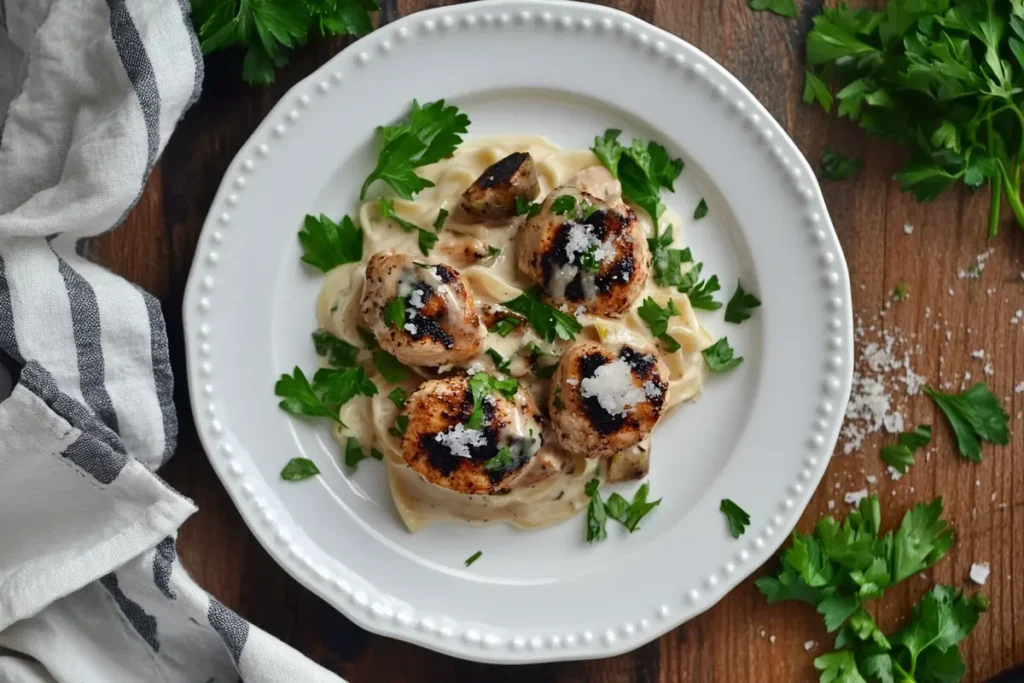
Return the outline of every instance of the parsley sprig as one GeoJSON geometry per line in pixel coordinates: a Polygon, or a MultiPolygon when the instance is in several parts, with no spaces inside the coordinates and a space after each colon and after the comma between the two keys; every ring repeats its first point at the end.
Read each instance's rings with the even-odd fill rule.
{"type": "Polygon", "coordinates": [[[659,505],[662,499],[648,502],[649,486],[647,482],[643,483],[634,494],[632,501],[628,501],[615,491],[605,502],[599,492],[600,481],[594,477],[585,485],[585,492],[590,498],[587,515],[587,528],[586,539],[588,543],[602,540],[607,537],[606,523],[609,518],[619,522],[631,533],[637,530],[639,522],[655,508],[659,505]]]}
{"type": "Polygon", "coordinates": [[[803,97],[829,110],[833,101],[827,82],[835,82],[839,115],[851,118],[872,134],[898,142],[912,150],[911,160],[895,177],[905,191],[912,192],[920,202],[929,202],[959,180],[972,189],[990,185],[989,235],[997,233],[1002,202],[1005,198],[1018,224],[1024,228],[1024,205],[1021,200],[1021,175],[1024,168],[1024,40],[1024,11],[1018,1],[962,0],[955,2],[925,2],[914,4],[890,1],[884,10],[853,9],[845,5],[822,9],[805,41],[809,69],[803,97]]]}
{"type": "Polygon", "coordinates": [[[394,201],[389,198],[381,197],[378,201],[378,210],[382,219],[389,220],[393,222],[407,232],[416,232],[418,235],[418,247],[423,255],[427,256],[438,240],[438,234],[421,228],[415,224],[398,216],[394,208],[394,201]]]}
{"type": "Polygon", "coordinates": [[[996,396],[983,384],[977,383],[961,394],[945,393],[928,386],[924,390],[943,412],[957,439],[958,449],[962,456],[974,462],[981,462],[982,440],[1006,446],[1009,440],[1008,423],[1009,417],[996,396]]]}
{"type": "Polygon", "coordinates": [[[658,220],[663,209],[659,196],[661,188],[674,192],[674,182],[682,172],[684,165],[683,159],[672,159],[664,147],[652,141],[645,144],[642,140],[634,139],[630,147],[625,147],[618,140],[621,130],[608,129],[603,136],[596,138],[592,150],[605,167],[621,182],[623,196],[647,212],[655,226],[656,236],[658,220]]]}
{"type": "Polygon", "coordinates": [[[319,217],[307,215],[303,226],[298,235],[303,251],[301,260],[325,273],[340,265],[362,261],[364,232],[355,226],[354,222],[347,216],[343,217],[340,223],[336,223],[322,213],[319,217]]]}
{"type": "Polygon", "coordinates": [[[255,85],[267,85],[274,81],[276,69],[288,63],[290,52],[317,36],[324,37],[344,35],[362,36],[373,30],[371,13],[380,9],[377,0],[192,0],[193,18],[197,26],[203,54],[239,45],[246,50],[242,68],[243,81],[255,85]]]}
{"type": "Polygon", "coordinates": [[[667,332],[669,318],[681,314],[671,298],[665,307],[660,307],[652,297],[646,297],[637,311],[638,316],[646,323],[652,334],[660,340],[667,352],[671,353],[679,350],[681,346],[678,341],[667,332]]]}
{"type": "Polygon", "coordinates": [[[416,193],[435,184],[415,174],[416,168],[436,162],[451,155],[462,141],[462,135],[467,132],[471,120],[454,105],[446,106],[444,99],[421,105],[414,99],[409,119],[406,123],[378,128],[381,147],[376,168],[366,179],[361,189],[360,199],[365,199],[369,188],[378,179],[388,184],[402,199],[411,200],[416,193]]]}
{"type": "Polygon", "coordinates": [[[468,384],[473,401],[472,411],[466,423],[466,427],[470,429],[481,429],[483,425],[483,404],[485,397],[496,391],[506,398],[510,399],[514,397],[518,390],[518,382],[513,378],[507,378],[500,379],[483,372],[478,372],[468,379],[468,384]]]}
{"type": "Polygon", "coordinates": [[[880,451],[880,455],[883,461],[897,470],[902,474],[906,474],[909,469],[914,463],[913,452],[928,445],[931,438],[932,430],[930,425],[920,425],[912,432],[904,432],[899,435],[897,443],[884,446],[880,451]]]}
{"type": "Polygon", "coordinates": [[[713,372],[724,372],[732,369],[741,364],[744,359],[743,357],[734,356],[734,351],[729,344],[727,337],[723,337],[709,347],[703,350],[702,354],[709,368],[713,372]]]}
{"type": "Polygon", "coordinates": [[[318,370],[311,383],[299,367],[295,367],[292,375],[283,374],[275,385],[275,394],[283,399],[278,404],[285,411],[295,415],[328,418],[343,426],[339,416],[339,411],[342,406],[357,395],[372,396],[377,393],[377,387],[367,376],[361,367],[348,368],[343,370],[324,368],[318,370]]]}
{"type": "Polygon", "coordinates": [[[750,515],[734,502],[729,499],[722,499],[720,505],[720,511],[725,515],[731,536],[735,539],[740,537],[745,531],[751,520],[750,515]]]}
{"type": "Polygon", "coordinates": [[[525,317],[540,337],[549,343],[554,341],[556,337],[565,340],[574,340],[576,334],[582,330],[582,326],[574,317],[560,311],[556,308],[545,303],[542,299],[542,291],[538,285],[524,291],[519,297],[502,304],[508,309],[525,317]]]}
{"type": "Polygon", "coordinates": [[[725,317],[725,321],[731,323],[738,324],[750,318],[754,309],[761,305],[760,300],[753,294],[745,291],[741,282],[738,281],[736,291],[729,301],[726,307],[725,317]]]}

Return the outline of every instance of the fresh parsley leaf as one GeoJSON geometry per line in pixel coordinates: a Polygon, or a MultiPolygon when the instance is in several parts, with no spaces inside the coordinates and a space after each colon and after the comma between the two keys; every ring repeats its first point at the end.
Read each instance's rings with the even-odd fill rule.
{"type": "Polygon", "coordinates": [[[737,280],[737,287],[736,291],[727,304],[725,314],[725,321],[731,323],[738,324],[750,318],[754,309],[761,305],[760,300],[751,293],[746,292],[743,287],[741,282],[737,280]]]}
{"type": "Polygon", "coordinates": [[[646,323],[652,334],[662,342],[667,352],[671,353],[681,348],[679,342],[673,337],[667,333],[669,317],[680,314],[673,300],[669,299],[668,303],[664,308],[658,305],[652,297],[646,297],[637,311],[638,316],[646,323]]]}
{"type": "Polygon", "coordinates": [[[383,313],[383,320],[388,327],[401,331],[405,325],[406,313],[406,297],[397,296],[389,301],[385,306],[383,313]]]}
{"type": "Polygon", "coordinates": [[[706,349],[701,352],[709,368],[712,372],[722,372],[730,370],[742,363],[744,357],[734,357],[734,350],[729,346],[727,337],[723,337],[706,349]]]}
{"type": "Polygon", "coordinates": [[[893,291],[893,298],[898,301],[902,302],[906,300],[909,296],[907,288],[905,284],[901,282],[897,284],[893,291]]]}
{"type": "Polygon", "coordinates": [[[607,517],[606,508],[598,490],[600,480],[593,478],[585,485],[585,492],[590,498],[587,514],[587,528],[586,539],[588,543],[603,540],[607,537],[606,527],[607,517]]]}
{"type": "Polygon", "coordinates": [[[388,394],[388,398],[400,409],[404,408],[407,398],[407,393],[400,387],[396,387],[388,394]]]}
{"type": "Polygon", "coordinates": [[[268,85],[274,81],[276,68],[288,63],[291,50],[302,45],[315,36],[365,35],[373,29],[371,13],[380,9],[376,0],[321,0],[316,2],[293,0],[244,0],[240,2],[227,2],[223,0],[192,0],[192,10],[204,54],[238,45],[246,50],[242,72],[243,80],[252,85],[268,85]]]}
{"type": "Polygon", "coordinates": [[[425,230],[413,223],[401,218],[395,213],[393,200],[382,196],[378,201],[378,208],[381,218],[394,222],[407,232],[416,232],[418,236],[418,247],[423,255],[427,256],[438,240],[438,234],[425,230]]]}
{"type": "Polygon", "coordinates": [[[623,497],[619,493],[615,492],[605,502],[605,507],[607,516],[620,522],[624,522],[627,517],[630,503],[623,497]]]}
{"type": "Polygon", "coordinates": [[[312,334],[313,341],[317,354],[328,359],[329,363],[336,368],[354,367],[359,350],[356,346],[336,337],[325,330],[319,329],[312,334]]]}
{"type": "Polygon", "coordinates": [[[343,217],[341,223],[335,223],[325,215],[321,214],[319,218],[307,214],[303,227],[298,234],[303,251],[302,261],[324,272],[328,272],[337,266],[362,261],[363,231],[357,227],[347,215],[343,217]]]}
{"type": "Polygon", "coordinates": [[[484,462],[484,468],[490,471],[494,471],[503,470],[511,466],[512,462],[511,454],[510,450],[507,446],[503,446],[493,457],[484,462]]]}
{"type": "Polygon", "coordinates": [[[281,478],[288,481],[301,481],[320,474],[319,470],[313,461],[305,458],[292,458],[281,471],[281,478]]]}
{"type": "Polygon", "coordinates": [[[708,213],[708,207],[706,203],[705,199],[701,198],[696,208],[695,208],[693,216],[694,220],[699,220],[705,217],[708,213]]]}
{"type": "Polygon", "coordinates": [[[825,179],[835,181],[841,181],[850,179],[860,172],[863,166],[863,160],[859,158],[844,155],[827,148],[823,153],[820,160],[822,175],[825,179]]]}
{"type": "Polygon", "coordinates": [[[704,264],[699,262],[692,266],[688,272],[681,277],[676,290],[687,295],[692,307],[707,310],[716,310],[721,307],[721,303],[713,300],[712,294],[721,289],[717,276],[713,274],[706,282],[699,279],[704,264]]]}
{"type": "Polygon", "coordinates": [[[491,245],[488,245],[488,251],[487,258],[492,258],[496,256],[501,253],[502,249],[495,247],[491,245]]]}
{"type": "Polygon", "coordinates": [[[647,240],[652,256],[655,281],[659,286],[677,286],[684,283],[684,276],[681,271],[682,264],[692,262],[692,257],[690,249],[672,249],[673,239],[673,226],[669,225],[660,235],[647,240]]]}
{"type": "Polygon", "coordinates": [[[466,427],[472,429],[481,429],[483,424],[483,399],[494,391],[498,391],[503,397],[511,399],[518,392],[518,381],[512,378],[498,379],[484,372],[478,372],[468,379],[468,385],[473,401],[473,407],[469,418],[466,423],[466,427]]]}
{"type": "Polygon", "coordinates": [[[359,462],[367,458],[364,454],[358,440],[354,437],[348,437],[345,448],[344,459],[345,465],[350,468],[356,468],[359,462]]]}
{"type": "Polygon", "coordinates": [[[600,245],[591,245],[580,255],[578,260],[580,268],[584,271],[589,272],[596,273],[600,271],[602,262],[598,259],[597,254],[600,245]]]}
{"type": "Polygon", "coordinates": [[[982,613],[988,609],[989,601],[983,596],[966,597],[949,586],[938,585],[925,595],[915,607],[910,622],[891,638],[897,647],[896,657],[901,669],[921,681],[957,681],[966,671],[958,652],[958,643],[965,639],[975,627],[982,613]]]}
{"type": "Polygon", "coordinates": [[[483,553],[479,550],[464,561],[464,566],[469,567],[481,557],[483,553]]]}
{"type": "Polygon", "coordinates": [[[729,531],[733,538],[739,538],[745,531],[751,520],[749,514],[746,512],[730,499],[722,499],[720,505],[720,510],[725,516],[728,523],[729,531]]]}
{"type": "Polygon", "coordinates": [[[341,370],[336,369],[322,368],[315,373],[313,381],[313,388],[320,396],[322,401],[330,406],[339,408],[356,396],[360,395],[370,397],[378,393],[377,387],[367,376],[362,367],[355,367],[341,370]]]}
{"type": "Polygon", "coordinates": [[[409,420],[408,416],[404,415],[398,415],[395,420],[395,424],[390,427],[388,431],[392,436],[401,439],[404,435],[407,429],[409,420]]]}
{"type": "Polygon", "coordinates": [[[895,536],[893,545],[892,576],[893,583],[897,583],[933,565],[948,553],[953,544],[953,534],[947,523],[940,519],[943,509],[941,496],[928,505],[917,504],[905,515],[900,527],[895,536]]]}
{"type": "Polygon", "coordinates": [[[637,530],[639,521],[659,505],[662,499],[650,502],[646,501],[649,494],[649,484],[645,481],[638,489],[628,507],[625,520],[620,520],[623,524],[631,533],[637,530]]]}
{"type": "Polygon", "coordinates": [[[916,450],[927,446],[930,442],[932,434],[932,429],[930,425],[920,425],[912,432],[902,432],[898,438],[899,443],[913,450],[916,450]]]}
{"type": "Polygon", "coordinates": [[[533,368],[533,374],[540,379],[551,379],[559,364],[555,363],[547,366],[535,365],[533,368]]]}
{"type": "Polygon", "coordinates": [[[510,365],[510,359],[505,358],[501,353],[492,348],[487,348],[486,353],[492,360],[496,368],[497,369],[502,372],[507,373],[510,365]]]}
{"type": "Polygon", "coordinates": [[[490,331],[495,333],[504,338],[522,323],[522,319],[516,316],[505,316],[496,321],[489,329],[490,331]]]}
{"type": "Polygon", "coordinates": [[[449,215],[448,210],[442,207],[439,211],[437,216],[434,221],[433,226],[436,232],[440,232],[443,228],[446,220],[449,215]]]}
{"type": "Polygon", "coordinates": [[[533,203],[521,196],[517,196],[514,198],[515,204],[515,215],[525,215],[529,218],[539,215],[542,209],[542,204],[538,203],[533,203]]]}
{"type": "Polygon", "coordinates": [[[897,443],[883,446],[880,452],[880,456],[885,463],[898,471],[902,474],[906,474],[909,469],[914,463],[913,451],[904,444],[897,443]]]}
{"type": "Polygon", "coordinates": [[[386,382],[393,383],[401,381],[408,377],[408,372],[405,367],[399,362],[395,356],[381,349],[376,349],[372,355],[374,365],[386,382]]]}
{"type": "Polygon", "coordinates": [[[564,313],[542,301],[542,291],[537,285],[523,292],[519,297],[502,304],[508,309],[525,317],[537,333],[539,337],[550,343],[557,338],[568,340],[574,340],[576,334],[582,330],[582,326],[574,317],[564,313]]]}
{"type": "Polygon", "coordinates": [[[561,385],[555,387],[552,404],[556,410],[565,410],[565,405],[561,398],[561,385]]]}
{"type": "Polygon", "coordinates": [[[671,159],[664,147],[654,142],[649,142],[645,145],[641,140],[634,139],[630,147],[624,147],[617,141],[621,131],[609,128],[602,137],[597,137],[592,149],[598,158],[621,183],[624,197],[648,213],[656,228],[663,208],[659,198],[660,189],[664,188],[674,192],[674,182],[682,172],[685,163],[680,159],[671,159]]]}
{"type": "Polygon", "coordinates": [[[292,376],[283,373],[275,385],[275,395],[284,399],[279,402],[279,407],[287,412],[297,415],[328,418],[340,424],[338,411],[325,403],[314,389],[300,368],[295,367],[292,376]]]}
{"type": "Polygon", "coordinates": [[[1002,445],[1007,445],[1009,437],[1007,425],[1009,417],[1001,405],[998,398],[983,384],[977,383],[962,394],[945,393],[928,386],[924,390],[944,413],[957,438],[958,448],[962,456],[975,462],[981,462],[981,452],[982,440],[1002,445]]]}
{"type": "Polygon", "coordinates": [[[455,106],[446,106],[443,99],[420,106],[414,99],[408,122],[379,129],[381,147],[376,168],[367,178],[361,189],[360,199],[365,199],[369,188],[378,179],[386,183],[403,199],[411,200],[416,193],[428,187],[432,187],[433,183],[415,174],[415,168],[434,163],[451,155],[462,141],[462,135],[467,132],[471,120],[455,106]]]}
{"type": "Polygon", "coordinates": [[[830,112],[833,100],[828,85],[820,78],[811,71],[806,71],[803,94],[803,101],[808,104],[816,101],[826,112],[830,112]]]}
{"type": "Polygon", "coordinates": [[[383,453],[375,448],[371,448],[370,452],[370,456],[376,460],[381,461],[383,460],[383,453]]]}
{"type": "Polygon", "coordinates": [[[600,210],[599,207],[587,201],[582,201],[579,208],[580,217],[579,215],[580,221],[587,221],[592,215],[600,210]]]}
{"type": "MultiPolygon", "coordinates": [[[[853,651],[840,651],[818,656],[814,661],[814,665],[817,670],[822,672],[820,679],[820,683],[867,683],[860,673],[853,651]]],[[[756,0],[751,0],[752,5],[756,0]]]]}
{"type": "Polygon", "coordinates": [[[575,209],[577,202],[576,196],[570,195],[561,195],[554,200],[551,205],[552,212],[558,215],[566,215],[575,209]]]}

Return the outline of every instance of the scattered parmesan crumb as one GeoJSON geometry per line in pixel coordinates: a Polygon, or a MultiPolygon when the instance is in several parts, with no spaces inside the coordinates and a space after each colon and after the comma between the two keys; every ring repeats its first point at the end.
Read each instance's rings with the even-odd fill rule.
{"type": "Polygon", "coordinates": [[[951,288],[949,288],[948,291],[949,296],[953,296],[954,294],[954,290],[951,288]]]}
{"type": "Polygon", "coordinates": [[[1017,394],[1024,393],[1024,381],[1021,382],[1014,387],[1014,393],[1017,394]]]}
{"type": "Polygon", "coordinates": [[[413,307],[417,309],[423,308],[424,304],[422,297],[423,293],[421,289],[413,289],[409,295],[408,299],[408,303],[413,307]]]}
{"type": "Polygon", "coordinates": [[[969,576],[972,581],[979,585],[984,585],[986,582],[990,574],[990,567],[989,563],[985,562],[983,563],[975,563],[971,565],[969,576]]]}
{"type": "Polygon", "coordinates": [[[827,503],[827,507],[830,511],[831,510],[835,509],[836,504],[834,500],[828,500],[827,503]]]}
{"type": "Polygon", "coordinates": [[[765,630],[761,629],[759,634],[761,638],[764,638],[766,634],[765,630]]]}
{"type": "Polygon", "coordinates": [[[908,235],[912,234],[914,230],[914,226],[908,223],[906,223],[903,228],[903,232],[908,235]]]}
{"type": "Polygon", "coordinates": [[[412,323],[406,323],[403,328],[406,331],[413,335],[417,334],[418,328],[412,323]]]}
{"type": "Polygon", "coordinates": [[[991,361],[984,366],[983,371],[986,376],[992,376],[994,373],[994,369],[991,361]]]}
{"type": "Polygon", "coordinates": [[[805,651],[809,651],[813,649],[816,645],[816,642],[812,640],[809,640],[805,642],[803,646],[805,651]]]}
{"type": "Polygon", "coordinates": [[[773,644],[776,642],[776,637],[775,635],[771,635],[769,638],[770,643],[773,644]]]}
{"type": "Polygon", "coordinates": [[[847,492],[844,497],[845,502],[852,505],[857,505],[862,500],[867,497],[868,493],[867,487],[857,491],[847,492]]]}
{"type": "Polygon", "coordinates": [[[887,469],[888,472],[892,481],[899,481],[903,475],[895,467],[889,466],[887,469]]]}
{"type": "Polygon", "coordinates": [[[458,423],[452,428],[444,432],[438,433],[435,438],[437,442],[448,447],[452,455],[468,459],[472,457],[470,446],[479,447],[486,445],[487,439],[481,430],[466,428],[464,424],[458,423]]]}
{"type": "Polygon", "coordinates": [[[877,481],[877,477],[874,475],[866,475],[865,479],[868,483],[869,484],[874,485],[877,481]]]}
{"type": "Polygon", "coordinates": [[[467,375],[472,376],[482,371],[483,371],[483,365],[478,361],[470,365],[467,369],[467,375]]]}
{"type": "Polygon", "coordinates": [[[970,357],[977,359],[985,359],[985,352],[983,349],[979,349],[970,352],[970,357]]]}

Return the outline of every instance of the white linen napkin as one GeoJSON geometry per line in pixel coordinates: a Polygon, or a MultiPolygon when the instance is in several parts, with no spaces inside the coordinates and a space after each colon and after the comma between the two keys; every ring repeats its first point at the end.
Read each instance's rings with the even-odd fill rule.
{"type": "Polygon", "coordinates": [[[340,682],[338,678],[221,605],[193,582],[176,560],[175,531],[197,508],[153,473],[174,453],[177,430],[167,338],[159,302],[145,292],[75,253],[76,242],[116,226],[137,201],[148,175],[180,117],[199,95],[203,73],[202,57],[190,21],[188,0],[0,0],[0,349],[13,369],[13,393],[6,372],[0,378],[0,629],[0,681],[13,683],[228,682],[340,682]]]}

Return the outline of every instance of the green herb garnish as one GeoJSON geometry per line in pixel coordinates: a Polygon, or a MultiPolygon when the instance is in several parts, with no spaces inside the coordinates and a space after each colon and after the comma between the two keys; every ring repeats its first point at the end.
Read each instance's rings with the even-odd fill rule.
{"type": "Polygon", "coordinates": [[[569,195],[561,195],[554,200],[551,205],[552,212],[558,215],[565,215],[574,210],[577,203],[576,197],[569,195]]]}
{"type": "Polygon", "coordinates": [[[440,232],[443,228],[446,220],[450,213],[446,209],[442,207],[439,211],[437,216],[434,221],[433,226],[436,232],[440,232]]]}
{"type": "Polygon", "coordinates": [[[738,281],[736,291],[727,304],[725,314],[725,321],[731,323],[738,324],[750,318],[754,309],[761,305],[760,300],[751,293],[746,292],[743,287],[741,282],[738,281]]]}
{"type": "Polygon", "coordinates": [[[525,215],[529,218],[539,215],[542,209],[542,205],[539,203],[533,203],[521,196],[517,196],[514,198],[515,204],[515,211],[516,215],[525,215]]]}
{"type": "Polygon", "coordinates": [[[725,516],[727,520],[730,533],[734,539],[739,538],[745,531],[750,522],[750,515],[730,499],[722,499],[720,505],[720,510],[725,516]]]}
{"type": "Polygon", "coordinates": [[[288,481],[300,481],[320,474],[319,470],[313,461],[306,458],[292,458],[281,471],[281,478],[288,481]]]}
{"type": "Polygon", "coordinates": [[[588,507],[586,540],[590,543],[607,538],[606,523],[609,518],[618,521],[632,533],[638,529],[638,523],[656,507],[660,504],[661,499],[648,503],[649,485],[646,481],[637,490],[630,502],[617,493],[613,493],[605,503],[598,492],[599,480],[593,479],[586,484],[585,491],[591,500],[588,507]]]}
{"type": "Polygon", "coordinates": [[[466,567],[469,567],[481,557],[482,557],[482,551],[477,551],[463,562],[466,567]]]}
{"type": "MultiPolygon", "coordinates": [[[[427,256],[438,240],[438,234],[423,229],[411,222],[401,218],[395,213],[393,199],[382,197],[378,201],[378,209],[380,214],[383,219],[390,220],[407,232],[417,232],[418,238],[418,247],[423,255],[427,256]]],[[[435,228],[437,224],[435,220],[435,228]]]]}
{"type": "Polygon", "coordinates": [[[356,468],[359,462],[367,458],[364,454],[358,440],[354,437],[348,437],[345,448],[344,459],[345,465],[350,468],[356,468]]]}
{"type": "Polygon", "coordinates": [[[863,167],[863,160],[857,157],[847,156],[836,152],[830,149],[826,149],[821,156],[820,163],[822,175],[825,179],[833,181],[841,181],[850,179],[860,172],[863,167]]]}
{"type": "Polygon", "coordinates": [[[587,514],[587,526],[586,539],[588,543],[605,539],[607,535],[606,527],[607,517],[606,507],[598,490],[600,481],[596,478],[590,480],[585,487],[585,492],[590,498],[587,514]]]}
{"type": "Polygon", "coordinates": [[[483,422],[483,404],[485,397],[497,390],[503,397],[511,399],[518,392],[518,382],[512,378],[499,379],[483,372],[478,372],[468,379],[468,384],[473,400],[473,407],[469,418],[466,423],[466,427],[470,429],[481,429],[483,422]]]}
{"type": "Polygon", "coordinates": [[[492,348],[487,348],[486,353],[492,360],[496,368],[503,373],[507,373],[510,365],[510,359],[505,358],[501,353],[492,348]]]}
{"type": "Polygon", "coordinates": [[[310,215],[306,216],[303,228],[297,233],[303,250],[302,261],[326,273],[339,265],[359,262],[362,258],[363,231],[357,227],[348,216],[343,217],[341,223],[335,223],[322,213],[319,218],[310,215]]]}
{"type": "Polygon", "coordinates": [[[395,387],[388,395],[388,398],[400,409],[404,408],[407,398],[407,394],[403,388],[399,387],[395,387]]]}
{"type": "Polygon", "coordinates": [[[680,313],[673,301],[669,299],[668,303],[664,308],[658,305],[652,297],[647,297],[636,311],[639,316],[648,326],[653,336],[657,337],[663,344],[667,352],[672,353],[681,348],[679,342],[667,332],[669,318],[680,313]]]}
{"type": "Polygon", "coordinates": [[[748,0],[748,5],[750,9],[757,11],[768,11],[787,18],[796,18],[798,14],[793,0],[748,0]]]}
{"type": "Polygon", "coordinates": [[[694,220],[699,220],[705,217],[708,213],[708,207],[706,201],[702,198],[695,209],[693,216],[694,220]]]}
{"type": "Polygon", "coordinates": [[[497,453],[496,455],[484,462],[484,466],[487,470],[492,471],[502,470],[508,468],[512,463],[511,453],[509,448],[507,446],[503,446],[497,453]]]}
{"type": "Polygon", "coordinates": [[[975,462],[981,462],[982,440],[1006,446],[1009,440],[1008,424],[1009,417],[1001,405],[998,398],[983,384],[978,383],[961,394],[944,393],[931,387],[926,387],[924,391],[944,413],[951,428],[956,436],[959,450],[962,456],[975,462]]]}
{"type": "Polygon", "coordinates": [[[398,415],[395,420],[395,424],[390,427],[388,431],[392,436],[401,439],[404,435],[407,429],[409,420],[408,416],[404,415],[398,415]]]}
{"type": "Polygon", "coordinates": [[[903,302],[908,298],[909,294],[905,283],[902,282],[897,284],[893,291],[893,298],[898,301],[903,302]]]}
{"type": "Polygon", "coordinates": [[[685,163],[680,159],[671,159],[664,147],[654,142],[649,142],[645,145],[641,140],[633,139],[631,147],[625,147],[617,141],[622,131],[609,128],[602,137],[596,137],[592,150],[605,167],[621,182],[624,197],[648,213],[655,226],[655,233],[657,237],[657,223],[663,209],[659,197],[661,187],[674,192],[674,182],[682,172],[685,163]]]}
{"type": "Polygon", "coordinates": [[[505,337],[520,325],[522,321],[519,317],[513,316],[508,316],[498,319],[489,329],[490,331],[495,333],[502,337],[505,337]]]}
{"type": "Polygon", "coordinates": [[[542,292],[538,286],[534,286],[524,292],[518,297],[503,304],[508,309],[525,317],[537,333],[539,337],[550,343],[556,338],[568,340],[575,340],[575,334],[582,330],[581,324],[574,318],[543,302],[541,298],[542,292]]]}
{"type": "Polygon", "coordinates": [[[313,341],[317,354],[328,359],[329,364],[337,368],[354,367],[359,350],[356,346],[336,337],[325,330],[319,329],[312,334],[313,341]]]}
{"type": "Polygon", "coordinates": [[[383,319],[387,327],[389,327],[399,331],[403,330],[405,323],[407,309],[406,304],[406,297],[398,296],[389,301],[386,305],[383,312],[383,319]]]}
{"type": "Polygon", "coordinates": [[[681,271],[682,264],[692,262],[692,257],[690,249],[677,249],[671,248],[673,241],[673,226],[669,225],[660,235],[647,240],[652,256],[655,282],[660,286],[678,286],[684,283],[684,276],[681,271]]]}
{"type": "Polygon", "coordinates": [[[374,365],[386,382],[393,383],[401,381],[408,377],[408,372],[404,365],[399,362],[395,356],[381,349],[378,349],[373,352],[372,357],[374,365]]]}
{"type": "Polygon", "coordinates": [[[369,188],[376,180],[383,180],[403,199],[411,200],[416,193],[435,184],[415,174],[416,168],[436,162],[451,155],[462,141],[462,135],[467,132],[471,120],[455,106],[446,106],[443,99],[420,106],[414,99],[408,122],[379,128],[380,149],[377,166],[361,187],[360,199],[365,199],[369,188]]]}
{"type": "Polygon", "coordinates": [[[723,337],[701,352],[709,368],[712,372],[722,372],[730,370],[742,363],[744,357],[734,357],[734,351],[729,345],[727,337],[723,337]]]}

